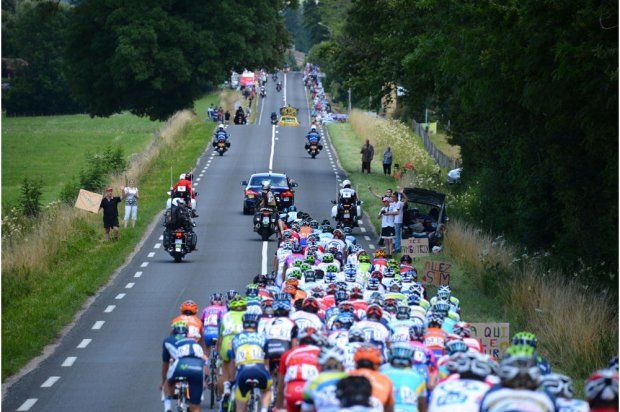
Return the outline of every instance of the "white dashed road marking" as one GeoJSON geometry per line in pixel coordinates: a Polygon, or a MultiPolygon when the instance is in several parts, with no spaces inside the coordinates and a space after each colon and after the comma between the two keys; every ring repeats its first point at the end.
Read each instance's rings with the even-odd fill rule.
{"type": "Polygon", "coordinates": [[[124,297],[127,295],[124,293],[120,293],[114,298],[118,300],[125,298],[124,297]]]}
{"type": "Polygon", "coordinates": [[[77,346],[77,348],[81,348],[79,349],[85,348],[91,343],[92,339],[83,339],[77,346]]]}
{"type": "Polygon", "coordinates": [[[101,329],[105,322],[106,321],[96,321],[92,327],[91,329],[96,330],[97,330],[101,329]]]}
{"type": "Polygon", "coordinates": [[[156,243],[154,246],[155,249],[159,249],[161,247],[161,243],[156,243]]]}
{"type": "Polygon", "coordinates": [[[134,278],[140,278],[142,276],[143,272],[139,271],[134,274],[134,278]]]}
{"type": "Polygon", "coordinates": [[[369,236],[364,236],[365,240],[370,241],[371,240],[369,236]]]}
{"type": "Polygon", "coordinates": [[[40,386],[43,388],[47,388],[52,386],[61,378],[58,376],[51,376],[40,386]]]}
{"type": "Polygon", "coordinates": [[[155,252],[151,252],[146,255],[150,258],[154,257],[155,256],[155,252]]]}
{"type": "Polygon", "coordinates": [[[364,227],[360,227],[360,231],[363,233],[367,231],[366,230],[364,227]]]}
{"type": "Polygon", "coordinates": [[[141,265],[141,267],[147,267],[149,263],[150,262],[143,262],[141,265]]]}
{"type": "Polygon", "coordinates": [[[77,357],[67,357],[63,362],[61,366],[64,367],[71,367],[77,359],[77,357]]]}
{"type": "Polygon", "coordinates": [[[126,284],[125,288],[129,289],[132,288],[134,288],[132,287],[136,284],[132,282],[130,282],[126,284]]]}
{"type": "Polygon", "coordinates": [[[369,248],[374,250],[375,248],[375,246],[371,244],[370,243],[369,248]]]}
{"type": "Polygon", "coordinates": [[[163,240],[163,235],[160,235],[159,238],[159,240],[163,240]]]}
{"type": "Polygon", "coordinates": [[[35,398],[29,398],[31,399],[27,399],[17,410],[19,412],[23,411],[27,411],[31,409],[34,404],[39,400],[35,398]]]}
{"type": "Polygon", "coordinates": [[[113,305],[108,305],[104,311],[104,313],[108,313],[112,312],[115,308],[117,306],[113,305]]]}

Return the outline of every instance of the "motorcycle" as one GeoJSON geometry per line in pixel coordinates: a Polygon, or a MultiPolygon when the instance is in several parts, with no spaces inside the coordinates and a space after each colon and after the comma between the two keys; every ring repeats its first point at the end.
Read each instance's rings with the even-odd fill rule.
{"type": "Polygon", "coordinates": [[[261,87],[260,90],[260,96],[261,98],[265,98],[266,96],[266,91],[264,87],[261,87]]]}
{"type": "Polygon", "coordinates": [[[337,224],[345,228],[353,228],[358,226],[358,218],[362,216],[361,209],[362,201],[353,202],[346,198],[340,200],[340,202],[333,200],[332,202],[335,206],[332,207],[332,218],[336,220],[337,224]]]}
{"type": "Polygon", "coordinates": [[[278,80],[278,76],[277,73],[273,73],[272,78],[272,79],[274,82],[278,80]]]}
{"type": "Polygon", "coordinates": [[[172,238],[173,242],[168,242],[168,249],[169,254],[173,257],[175,262],[177,263],[181,262],[183,258],[186,254],[190,252],[190,249],[186,238],[188,234],[182,229],[176,229],[172,234],[172,238]]]}
{"type": "Polygon", "coordinates": [[[216,150],[219,154],[221,157],[227,151],[230,146],[230,142],[228,142],[225,138],[221,137],[220,136],[215,144],[216,150]]]}
{"type": "Polygon", "coordinates": [[[278,82],[276,86],[277,93],[278,91],[279,93],[282,89],[282,87],[281,83],[278,82]]]}
{"type": "Polygon", "coordinates": [[[271,115],[271,123],[272,125],[276,125],[278,122],[278,117],[276,113],[274,112],[272,112],[271,115]]]}
{"type": "Polygon", "coordinates": [[[314,159],[319,153],[322,149],[323,147],[322,145],[318,143],[318,139],[314,138],[316,139],[311,139],[307,144],[306,142],[305,148],[308,154],[314,159]]]}
{"type": "Polygon", "coordinates": [[[258,233],[261,237],[263,241],[267,241],[270,236],[276,232],[277,222],[277,218],[271,209],[267,208],[261,208],[254,216],[254,220],[253,225],[254,231],[258,233]]]}

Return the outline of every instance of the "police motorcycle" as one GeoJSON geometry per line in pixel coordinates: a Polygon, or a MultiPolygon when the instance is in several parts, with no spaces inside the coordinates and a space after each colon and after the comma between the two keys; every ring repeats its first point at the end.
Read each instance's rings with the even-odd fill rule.
{"type": "Polygon", "coordinates": [[[272,125],[276,125],[278,122],[278,116],[276,112],[272,112],[271,115],[270,120],[271,118],[271,123],[272,125]]]}
{"type": "Polygon", "coordinates": [[[364,202],[356,200],[357,196],[354,190],[350,188],[351,183],[348,179],[343,182],[343,189],[340,190],[338,200],[333,200],[331,203],[335,205],[332,207],[331,216],[341,227],[351,228],[351,229],[358,226],[358,220],[362,215],[361,206],[364,202]]]}
{"type": "Polygon", "coordinates": [[[217,131],[215,132],[213,141],[212,145],[221,157],[227,151],[230,146],[230,142],[228,140],[228,136],[224,129],[223,125],[220,124],[217,131]]]}
{"type": "Polygon", "coordinates": [[[305,148],[308,154],[314,159],[319,154],[323,147],[320,143],[320,135],[316,129],[316,127],[312,126],[311,131],[306,135],[307,141],[305,145],[305,148]]]}

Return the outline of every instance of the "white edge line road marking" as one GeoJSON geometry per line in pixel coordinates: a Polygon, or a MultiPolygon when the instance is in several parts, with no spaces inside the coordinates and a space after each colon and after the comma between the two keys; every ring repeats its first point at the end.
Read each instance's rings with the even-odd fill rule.
{"type": "Polygon", "coordinates": [[[286,95],[287,80],[286,73],[284,73],[283,90],[283,96],[284,106],[288,105],[287,104],[287,100],[286,95]]]}
{"type": "Polygon", "coordinates": [[[134,288],[132,287],[136,284],[132,282],[130,282],[126,284],[125,288],[127,289],[134,288]]]}
{"type": "Polygon", "coordinates": [[[150,262],[143,262],[141,265],[141,267],[147,267],[149,263],[150,262]]]}
{"type": "Polygon", "coordinates": [[[83,339],[77,346],[77,348],[81,348],[79,349],[85,348],[91,343],[92,339],[83,339]]]}
{"type": "Polygon", "coordinates": [[[117,300],[123,299],[126,295],[125,293],[120,293],[114,298],[117,300]]]}
{"type": "Polygon", "coordinates": [[[161,247],[161,243],[156,243],[154,246],[155,249],[159,249],[161,247]]]}
{"type": "Polygon", "coordinates": [[[77,359],[77,357],[67,357],[63,362],[61,366],[64,367],[71,367],[77,359]]]}
{"type": "Polygon", "coordinates": [[[268,264],[267,260],[268,256],[267,255],[268,247],[268,243],[267,241],[263,241],[262,248],[262,259],[261,270],[261,274],[263,274],[267,273],[267,268],[268,264]]]}
{"type": "Polygon", "coordinates": [[[147,256],[150,258],[154,257],[155,256],[155,252],[149,252],[147,256]]]}
{"type": "MultiPolygon", "coordinates": [[[[311,118],[311,114],[310,110],[308,97],[307,92],[305,85],[304,86],[303,91],[304,89],[304,94],[306,102],[308,118],[310,126],[312,123],[311,118]]],[[[325,145],[326,149],[328,148],[325,145]]]]}
{"type": "Polygon", "coordinates": [[[271,148],[269,161],[269,165],[268,170],[269,168],[269,173],[271,173],[273,168],[273,162],[275,146],[275,125],[272,125],[272,135],[271,148]]]}
{"type": "Polygon", "coordinates": [[[108,305],[104,311],[104,313],[108,313],[112,312],[115,308],[117,306],[113,305],[108,305]]]}
{"type": "Polygon", "coordinates": [[[43,388],[47,388],[52,386],[61,378],[58,376],[51,376],[40,386],[43,388]]]}
{"type": "Polygon", "coordinates": [[[199,177],[194,180],[197,182],[198,182],[202,179],[199,177]]]}
{"type": "Polygon", "coordinates": [[[96,330],[100,330],[105,322],[106,321],[96,321],[92,327],[91,329],[96,330]]]}
{"type": "Polygon", "coordinates": [[[138,271],[134,274],[134,278],[140,278],[142,276],[143,272],[139,271],[138,271]]]}
{"type": "Polygon", "coordinates": [[[27,399],[17,410],[19,412],[26,411],[30,410],[33,405],[39,400],[35,398],[29,398],[31,399],[27,399]]]}
{"type": "Polygon", "coordinates": [[[261,98],[261,109],[258,122],[259,127],[261,125],[262,113],[263,115],[264,102],[265,98],[261,98]]]}

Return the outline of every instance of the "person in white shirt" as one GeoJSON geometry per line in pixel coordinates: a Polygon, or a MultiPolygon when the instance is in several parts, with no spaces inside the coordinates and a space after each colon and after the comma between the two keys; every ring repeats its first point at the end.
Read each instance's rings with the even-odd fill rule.
{"type": "Polygon", "coordinates": [[[123,224],[126,229],[128,221],[131,217],[132,223],[132,227],[135,227],[136,222],[137,218],[138,193],[138,189],[135,185],[135,182],[133,178],[130,178],[127,187],[123,187],[121,191],[121,195],[125,200],[125,213],[124,217],[123,224]]]}
{"type": "Polygon", "coordinates": [[[405,205],[408,200],[406,196],[403,191],[399,191],[392,194],[392,204],[394,207],[394,209],[398,211],[398,214],[394,216],[395,239],[394,240],[394,252],[398,254],[401,250],[401,242],[403,219],[405,205]]]}
{"type": "Polygon", "coordinates": [[[392,256],[393,252],[393,240],[395,233],[394,221],[395,217],[398,213],[398,211],[394,205],[390,203],[392,199],[388,197],[385,197],[381,200],[383,201],[383,205],[378,216],[381,218],[381,236],[384,241],[387,251],[387,256],[392,256]]]}

